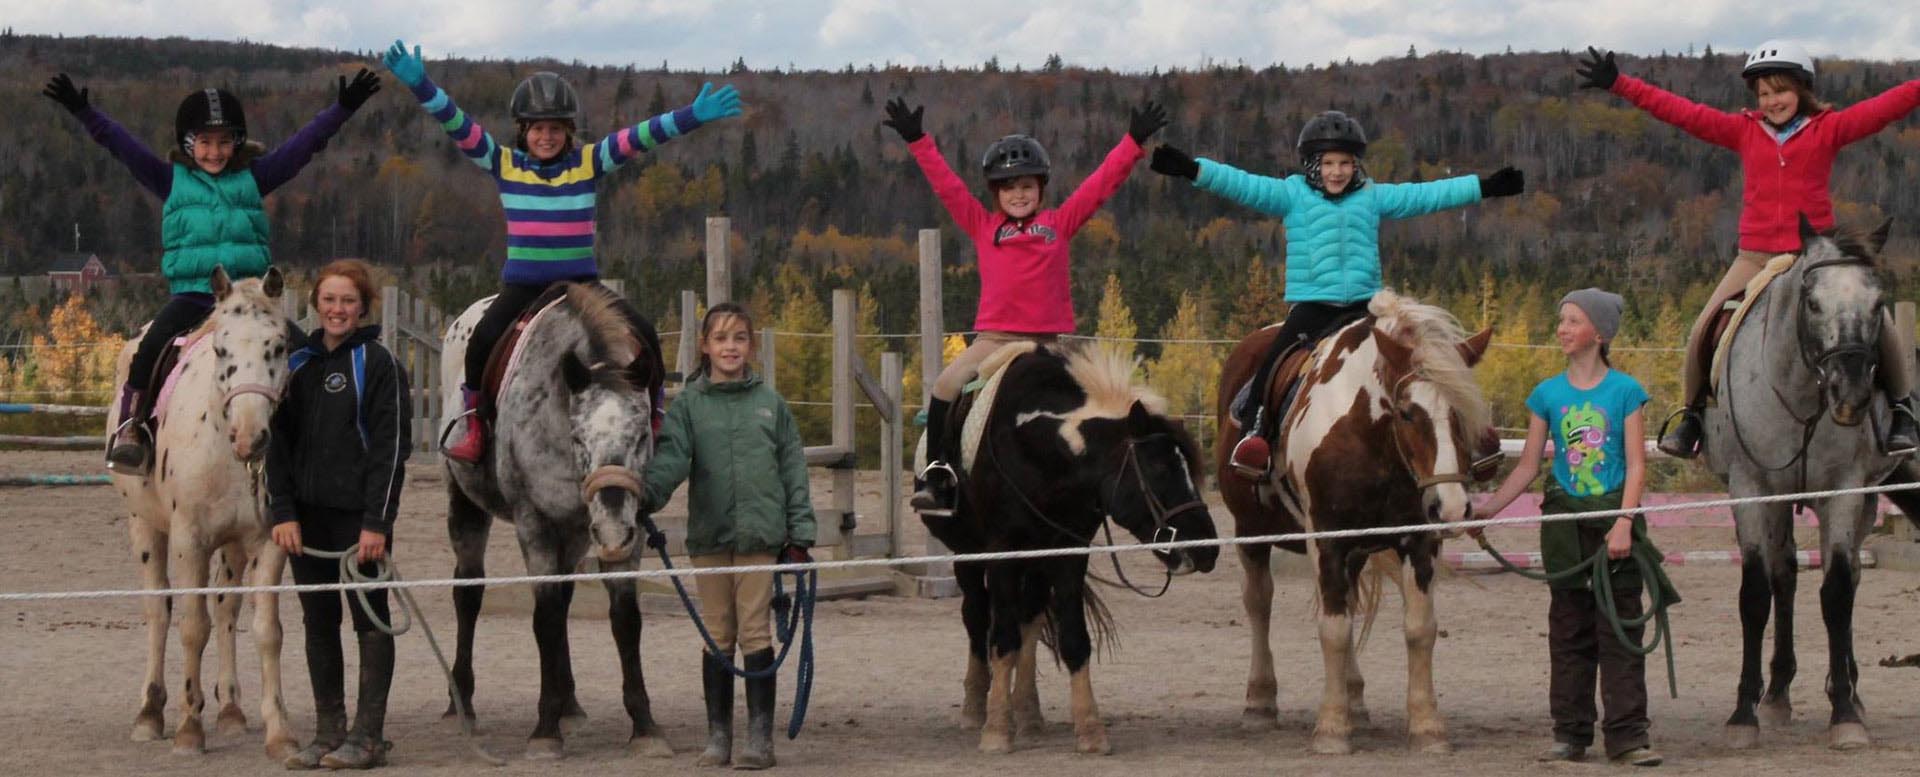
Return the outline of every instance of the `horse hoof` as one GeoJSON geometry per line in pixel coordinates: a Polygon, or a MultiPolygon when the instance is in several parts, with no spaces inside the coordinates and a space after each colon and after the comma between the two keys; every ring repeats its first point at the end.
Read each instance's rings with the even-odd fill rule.
{"type": "Polygon", "coordinates": [[[527,761],[552,761],[561,759],[564,755],[563,748],[563,740],[556,738],[530,738],[524,756],[527,761]]]}
{"type": "Polygon", "coordinates": [[[1004,732],[983,732],[978,747],[980,752],[988,754],[1006,754],[1012,752],[1012,737],[1004,732]]]}
{"type": "Polygon", "coordinates": [[[203,727],[198,717],[186,717],[180,724],[175,733],[173,751],[174,755],[199,755],[205,751],[205,735],[203,727]]]}
{"type": "Polygon", "coordinates": [[[638,757],[658,759],[671,759],[674,755],[674,750],[663,736],[653,735],[632,737],[627,744],[627,752],[630,757],[638,757]]]}
{"type": "Polygon", "coordinates": [[[1783,701],[1776,703],[1763,703],[1755,710],[1762,725],[1770,728],[1787,727],[1791,722],[1791,703],[1783,701]]]}
{"type": "Polygon", "coordinates": [[[1260,709],[1248,708],[1243,711],[1240,724],[1242,730],[1248,733],[1263,733],[1280,728],[1276,709],[1260,709]]]}
{"type": "Polygon", "coordinates": [[[1036,737],[1044,734],[1046,729],[1046,720],[1037,716],[1032,718],[1024,718],[1017,721],[1016,726],[1016,736],[1024,738],[1036,737]]]}
{"type": "Polygon", "coordinates": [[[1454,751],[1453,745],[1442,735],[1416,735],[1411,738],[1410,745],[1413,750],[1430,755],[1451,755],[1454,751]]]}
{"type": "Polygon", "coordinates": [[[246,716],[237,705],[229,704],[221,709],[216,719],[216,733],[222,736],[237,736],[244,735],[247,731],[246,716]]]}
{"type": "Polygon", "coordinates": [[[1079,735],[1076,739],[1076,752],[1085,755],[1099,755],[1103,756],[1112,754],[1112,748],[1108,737],[1104,729],[1097,732],[1079,735]]]}
{"type": "Polygon", "coordinates": [[[1311,746],[1314,753],[1322,755],[1350,755],[1353,751],[1350,741],[1345,737],[1338,737],[1317,735],[1312,738],[1311,746]]]}
{"type": "Polygon", "coordinates": [[[270,761],[278,763],[283,763],[300,748],[299,742],[289,737],[282,737],[267,742],[265,746],[266,754],[270,761]]]}
{"type": "Polygon", "coordinates": [[[1739,725],[1728,725],[1725,729],[1725,744],[1728,748],[1736,750],[1747,750],[1757,747],[1759,730],[1757,726],[1739,725]]]}
{"type": "Polygon", "coordinates": [[[137,716],[131,732],[131,741],[138,742],[152,742],[163,738],[164,721],[162,716],[155,714],[142,714],[137,716]]]}
{"type": "Polygon", "coordinates": [[[984,711],[972,710],[963,710],[956,719],[958,725],[967,730],[978,730],[984,726],[986,717],[984,711]]]}
{"type": "Polygon", "coordinates": [[[1349,713],[1349,720],[1354,727],[1368,726],[1371,722],[1369,711],[1364,707],[1353,707],[1349,713]]]}
{"type": "Polygon", "coordinates": [[[1831,725],[1829,732],[1829,747],[1834,750],[1843,751],[1862,749],[1871,745],[1871,737],[1864,724],[1856,722],[1850,722],[1831,725]]]}

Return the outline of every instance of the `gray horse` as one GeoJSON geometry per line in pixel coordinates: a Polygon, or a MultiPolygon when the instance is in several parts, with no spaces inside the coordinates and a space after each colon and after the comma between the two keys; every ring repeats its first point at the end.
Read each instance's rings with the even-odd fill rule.
{"type": "MultiPolygon", "coordinates": [[[[1717,404],[1706,410],[1708,463],[1736,497],[1864,487],[1885,481],[1899,462],[1881,452],[1875,427],[1887,423],[1887,406],[1876,387],[1883,296],[1874,262],[1888,235],[1888,223],[1868,235],[1818,236],[1802,218],[1803,252],[1798,261],[1763,290],[1727,348],[1717,404]]],[[[1789,686],[1798,668],[1793,647],[1793,600],[1797,582],[1791,503],[1742,504],[1734,508],[1742,568],[1739,604],[1743,635],[1743,661],[1735,709],[1726,726],[1729,746],[1748,749],[1758,744],[1759,725],[1783,726],[1791,717],[1789,686]],[[1770,683],[1762,695],[1761,650],[1770,607],[1776,624],[1770,683]]],[[[1828,634],[1829,670],[1826,688],[1832,707],[1828,736],[1832,749],[1853,749],[1870,744],[1858,690],[1852,623],[1859,551],[1877,512],[1877,496],[1852,494],[1812,500],[1809,505],[1819,517],[1820,552],[1825,563],[1819,597],[1828,634]]]]}
{"type": "MultiPolygon", "coordinates": [[[[640,345],[617,298],[598,285],[564,284],[561,300],[527,324],[520,337],[518,363],[500,387],[496,404],[494,440],[486,460],[476,466],[444,458],[449,474],[449,532],[456,558],[456,578],[485,577],[484,556],[492,517],[513,525],[529,575],[572,573],[591,549],[604,571],[635,568],[641,472],[652,449],[652,404],[647,390],[635,385],[633,366],[657,363],[640,345]]],[[[534,632],[540,656],[541,687],[537,721],[526,752],[529,758],[558,758],[562,752],[562,718],[584,717],[574,691],[566,624],[573,583],[534,585],[534,632]]],[[[624,705],[633,723],[628,751],[653,758],[673,755],[652,716],[640,663],[641,620],[634,580],[608,581],[611,626],[622,668],[624,705]]],[[[454,692],[471,712],[473,636],[485,589],[475,586],[453,589],[458,631],[454,692]]],[[[448,407],[458,407],[467,341],[491,297],[471,305],[447,330],[441,365],[448,407]]],[[[463,434],[464,424],[453,423],[449,433],[463,434]]]]}

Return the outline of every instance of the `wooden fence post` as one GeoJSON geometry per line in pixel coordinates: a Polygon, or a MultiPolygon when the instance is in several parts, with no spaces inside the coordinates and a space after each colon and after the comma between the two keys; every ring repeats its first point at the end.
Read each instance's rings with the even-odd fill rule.
{"type": "Polygon", "coordinates": [[[731,301],[731,279],[729,255],[730,217],[707,217],[705,224],[706,302],[711,306],[731,301]]]}

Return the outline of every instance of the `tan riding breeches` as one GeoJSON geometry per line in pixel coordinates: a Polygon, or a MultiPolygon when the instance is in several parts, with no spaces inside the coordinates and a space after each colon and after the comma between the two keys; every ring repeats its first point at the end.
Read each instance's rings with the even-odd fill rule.
{"type": "MultiPolygon", "coordinates": [[[[701,575],[695,578],[701,613],[711,636],[720,647],[730,651],[737,642],[742,655],[773,647],[770,610],[773,594],[773,572],[751,574],[701,575]]],[[[722,553],[690,556],[694,568],[764,565],[775,563],[775,554],[722,553]]]]}
{"type": "MultiPolygon", "coordinates": [[[[1702,358],[1701,339],[1716,313],[1730,298],[1743,289],[1764,267],[1775,254],[1741,250],[1709,299],[1707,305],[1697,318],[1690,331],[1685,351],[1684,395],[1691,406],[1703,402],[1708,379],[1709,360],[1702,358]]],[[[1915,356],[1912,334],[1899,331],[1889,310],[1883,313],[1880,337],[1881,367],[1877,373],[1881,388],[1893,397],[1904,397],[1912,393],[1915,368],[1915,356]]]]}
{"type": "Polygon", "coordinates": [[[1051,344],[1057,340],[1057,335],[988,331],[981,331],[968,347],[941,371],[932,388],[932,397],[949,402],[957,399],[962,390],[976,375],[980,364],[988,357],[1005,345],[1018,342],[1031,342],[1042,345],[1051,344]]]}

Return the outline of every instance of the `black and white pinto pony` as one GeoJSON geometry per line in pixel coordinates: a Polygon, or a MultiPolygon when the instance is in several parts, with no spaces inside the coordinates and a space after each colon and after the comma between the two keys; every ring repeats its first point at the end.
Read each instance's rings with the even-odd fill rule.
{"type": "MultiPolygon", "coordinates": [[[[981,375],[1001,374],[975,442],[964,442],[962,431],[977,394],[966,395],[950,416],[953,426],[946,438],[970,449],[958,458],[964,477],[953,517],[925,519],[931,534],[957,552],[970,553],[1087,546],[1108,517],[1143,542],[1214,539],[1213,521],[1199,495],[1204,475],[1199,449],[1180,421],[1167,415],[1165,400],[1132,381],[1137,361],[1112,349],[1087,349],[1017,343],[1000,350],[982,365],[981,375]]],[[[979,749],[1000,754],[1012,750],[1016,718],[1025,734],[1040,726],[1037,692],[1033,686],[1036,642],[1046,640],[1071,676],[1071,706],[1078,753],[1107,754],[1112,749],[1093,696],[1089,664],[1096,645],[1088,622],[1098,634],[1112,633],[1111,619],[1087,582],[1089,556],[955,563],[969,652],[963,713],[968,723],[982,726],[979,749]]],[[[1156,554],[1172,575],[1213,569],[1217,546],[1156,554]]]]}
{"type": "MultiPolygon", "coordinates": [[[[206,323],[192,336],[199,345],[182,352],[176,382],[159,403],[152,469],[143,477],[114,472],[112,482],[128,507],[131,541],[147,590],[166,589],[171,581],[189,589],[212,584],[223,586],[240,584],[243,569],[250,585],[278,585],[286,554],[271,542],[259,502],[258,475],[266,453],[270,419],[289,379],[287,329],[281,306],[283,283],[277,268],[261,278],[232,282],[217,268],[211,282],[216,302],[206,323]]],[[[210,638],[217,642],[220,667],[212,698],[219,707],[215,725],[220,734],[237,735],[247,730],[237,682],[236,628],[242,596],[216,595],[211,620],[205,595],[178,596],[143,598],[147,635],[147,661],[131,739],[150,742],[163,736],[167,692],[164,681],[166,640],[171,616],[178,610],[184,670],[173,748],[175,753],[196,754],[205,750],[206,732],[200,719],[207,699],[201,670],[204,649],[210,638]]],[[[260,656],[266,751],[277,763],[300,746],[290,733],[280,674],[281,627],[277,593],[254,594],[253,637],[260,656]]],[[[118,361],[115,385],[124,384],[138,336],[129,340],[118,361]]],[[[106,428],[115,429],[123,421],[114,410],[106,428]]]]}
{"type": "MultiPolygon", "coordinates": [[[[1758,294],[1748,315],[1726,347],[1718,400],[1705,412],[1707,461],[1735,497],[1860,488],[1903,476],[1880,448],[1877,427],[1887,422],[1888,407],[1876,387],[1881,321],[1886,305],[1875,265],[1890,224],[1868,234],[1844,233],[1833,238],[1816,234],[1802,218],[1803,251],[1796,263],[1758,294]]],[[[1798,669],[1793,644],[1793,603],[1797,578],[1792,522],[1794,504],[1777,502],[1737,504],[1734,511],[1742,571],[1739,593],[1743,654],[1735,708],[1725,727],[1729,746],[1748,749],[1760,743],[1760,724],[1779,728],[1791,719],[1789,687],[1798,669]],[[1770,682],[1762,693],[1761,645],[1771,613],[1775,630],[1770,682]]],[[[1878,512],[1876,495],[1844,494],[1808,501],[1819,519],[1819,550],[1823,558],[1820,600],[1828,638],[1829,667],[1825,687],[1831,706],[1828,735],[1830,748],[1845,750],[1871,744],[1859,691],[1852,622],[1860,550],[1878,512]]],[[[1910,491],[1894,499],[1903,505],[1917,501],[1910,491]]]]}
{"type": "MultiPolygon", "coordinates": [[[[634,335],[616,297],[598,285],[563,284],[562,299],[527,325],[520,337],[518,363],[499,388],[492,444],[485,460],[477,466],[445,459],[450,482],[448,526],[459,578],[485,577],[484,553],[493,518],[513,525],[529,575],[572,573],[591,551],[605,572],[635,568],[642,470],[652,451],[651,398],[634,371],[655,362],[634,335]]],[[[567,618],[573,583],[534,585],[534,631],[540,657],[541,685],[537,721],[528,741],[527,758],[556,758],[562,756],[562,718],[584,717],[576,696],[568,643],[567,618]]],[[[607,581],[610,621],[623,675],[622,701],[632,722],[629,752],[650,757],[671,757],[672,751],[652,717],[640,661],[641,619],[634,580],[607,581]]],[[[472,640],[485,589],[475,586],[453,589],[458,628],[454,691],[470,713],[474,685],[472,640]]],[[[448,407],[458,407],[465,347],[491,296],[473,304],[447,328],[441,366],[448,407]]],[[[459,714],[451,702],[447,714],[459,714]]]]}

